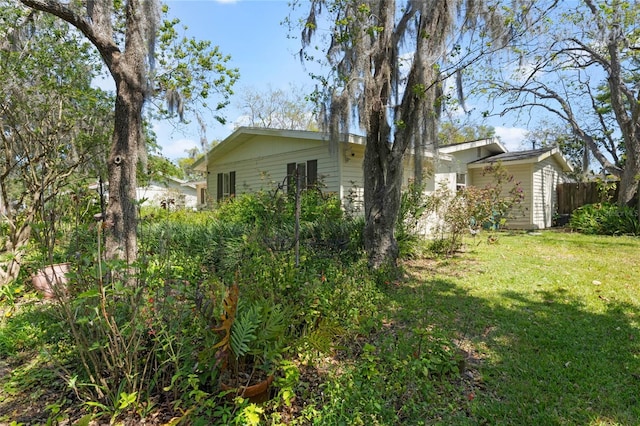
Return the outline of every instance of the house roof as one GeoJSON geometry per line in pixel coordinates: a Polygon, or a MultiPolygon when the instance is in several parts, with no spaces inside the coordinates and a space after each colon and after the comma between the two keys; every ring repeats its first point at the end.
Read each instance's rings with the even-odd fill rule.
{"type": "Polygon", "coordinates": [[[460,143],[443,145],[438,148],[438,152],[449,154],[466,150],[482,147],[486,148],[491,154],[497,154],[506,153],[507,150],[498,138],[485,138],[487,139],[482,139],[460,143]]]}
{"type": "MultiPolygon", "coordinates": [[[[211,149],[206,155],[195,161],[191,168],[197,171],[207,171],[207,164],[210,158],[219,157],[226,154],[234,149],[239,145],[257,136],[267,136],[276,137],[284,139],[288,138],[312,140],[328,143],[330,138],[328,133],[324,132],[299,130],[277,129],[253,127],[239,127],[225,139],[211,149]]],[[[342,144],[346,143],[351,144],[362,145],[366,145],[366,137],[353,134],[347,134],[345,139],[338,141],[342,144]]],[[[430,153],[425,153],[426,156],[434,156],[430,153]]],[[[451,159],[448,155],[444,159],[451,159]]]]}
{"type": "MultiPolygon", "coordinates": [[[[150,186],[154,185],[159,186],[166,187],[168,183],[172,183],[176,186],[180,186],[195,189],[197,183],[193,182],[189,182],[172,176],[163,176],[162,179],[153,179],[148,182],[145,186],[150,186]]],[[[93,190],[97,190],[99,186],[99,182],[88,184],[88,188],[93,190]]],[[[108,181],[103,183],[103,187],[108,189],[109,183],[108,181]]],[[[142,187],[139,182],[139,187],[142,187]]]]}
{"type": "Polygon", "coordinates": [[[467,166],[470,168],[476,168],[483,167],[486,165],[495,163],[499,161],[503,163],[516,164],[527,164],[540,162],[550,157],[553,157],[561,167],[563,171],[568,172],[573,170],[572,166],[568,163],[557,147],[545,148],[531,150],[508,152],[504,152],[500,154],[492,156],[472,162],[467,166]]]}
{"type": "MultiPolygon", "coordinates": [[[[209,157],[218,156],[222,155],[230,151],[239,144],[249,140],[256,136],[269,136],[283,138],[292,138],[323,141],[329,142],[329,137],[328,133],[324,132],[300,130],[276,129],[271,128],[251,127],[242,126],[238,128],[226,138],[210,150],[207,154],[196,161],[191,168],[198,171],[206,171],[207,163],[209,157]]],[[[354,134],[349,134],[347,142],[342,140],[339,143],[349,143],[363,145],[365,144],[365,138],[354,134]]]]}

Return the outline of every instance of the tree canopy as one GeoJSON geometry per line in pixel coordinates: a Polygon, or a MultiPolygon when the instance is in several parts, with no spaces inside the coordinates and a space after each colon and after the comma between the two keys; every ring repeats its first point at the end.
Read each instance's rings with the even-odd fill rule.
{"type": "Polygon", "coordinates": [[[471,141],[491,138],[495,137],[495,130],[492,126],[482,125],[471,125],[457,126],[455,122],[449,121],[444,121],[440,123],[437,137],[439,145],[456,144],[471,141]]]}
{"type": "Polygon", "coordinates": [[[17,276],[23,247],[31,236],[34,223],[45,220],[54,221],[53,210],[48,205],[63,191],[68,191],[73,181],[86,183],[86,179],[96,180],[103,174],[105,164],[102,160],[107,149],[112,122],[112,96],[91,86],[92,77],[98,72],[95,54],[88,43],[81,41],[65,24],[50,17],[11,6],[2,6],[0,10],[0,31],[6,35],[6,43],[0,51],[0,85],[4,88],[0,111],[1,141],[0,161],[0,229],[0,285],[17,276]]]}
{"type": "Polygon", "coordinates": [[[243,114],[239,119],[239,124],[254,127],[261,127],[294,130],[318,130],[319,127],[314,112],[314,107],[301,88],[290,84],[289,90],[277,89],[269,87],[262,91],[252,88],[245,88],[240,94],[239,106],[243,114]]]}
{"type": "Polygon", "coordinates": [[[608,1],[583,0],[575,2],[565,2],[546,20],[537,22],[535,35],[519,45],[512,62],[488,69],[486,75],[472,74],[471,78],[483,94],[489,93],[496,105],[492,112],[503,114],[515,112],[525,117],[545,115],[565,123],[605,171],[620,178],[619,204],[629,203],[637,192],[640,162],[640,90],[637,83],[640,79],[638,71],[639,58],[637,21],[640,10],[639,2],[618,0],[608,1]]]}

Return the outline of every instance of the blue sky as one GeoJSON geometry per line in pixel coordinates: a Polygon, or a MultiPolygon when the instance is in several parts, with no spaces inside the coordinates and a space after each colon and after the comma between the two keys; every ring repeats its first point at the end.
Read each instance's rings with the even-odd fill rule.
{"type": "MultiPolygon", "coordinates": [[[[243,88],[250,87],[262,92],[269,87],[287,89],[291,83],[311,91],[313,83],[295,54],[300,48],[300,40],[287,38],[287,27],[280,24],[290,11],[286,0],[221,1],[207,0],[170,0],[165,2],[169,7],[170,16],[179,18],[182,24],[188,27],[187,35],[204,40],[210,40],[214,45],[218,45],[222,53],[231,55],[229,66],[239,68],[240,78],[234,87],[235,96],[231,99],[232,104],[224,111],[229,124],[225,126],[218,123],[210,122],[207,127],[207,139],[223,139],[233,131],[233,123],[241,114],[234,106],[238,99],[237,95],[243,88]]],[[[196,146],[199,136],[197,127],[193,125],[183,130],[174,129],[169,123],[157,123],[154,127],[164,155],[172,159],[186,156],[184,150],[196,146]]]]}
{"type": "MultiPolygon", "coordinates": [[[[284,0],[238,0],[234,1],[198,0],[167,0],[170,16],[179,18],[182,24],[188,27],[187,35],[209,41],[219,46],[222,53],[232,55],[230,66],[239,68],[240,78],[233,90],[238,93],[248,86],[263,91],[270,87],[286,89],[292,84],[310,91],[314,84],[295,54],[300,48],[300,40],[287,37],[287,28],[280,24],[289,13],[288,1],[284,0]]],[[[175,129],[169,122],[160,122],[153,125],[164,155],[172,160],[186,156],[185,150],[199,145],[199,135],[197,126],[192,125],[184,129],[175,129]]],[[[208,123],[206,135],[208,140],[223,139],[233,131],[233,124],[241,114],[234,105],[237,101],[236,95],[225,112],[228,122],[226,126],[213,122],[208,123]]],[[[511,151],[520,148],[519,143],[524,137],[525,130],[510,123],[487,123],[494,126],[498,135],[511,151]]]]}

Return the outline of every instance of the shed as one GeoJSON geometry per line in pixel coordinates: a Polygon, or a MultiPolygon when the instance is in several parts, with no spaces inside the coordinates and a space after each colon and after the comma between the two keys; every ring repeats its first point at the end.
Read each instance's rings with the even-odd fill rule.
{"type": "Polygon", "coordinates": [[[476,186],[484,186],[491,183],[491,177],[482,174],[485,166],[501,162],[509,174],[513,175],[515,181],[519,181],[523,190],[524,200],[517,210],[512,211],[508,226],[515,229],[541,229],[551,227],[558,208],[558,204],[556,188],[558,184],[569,181],[566,173],[572,171],[572,167],[565,159],[557,147],[522,151],[506,152],[481,159],[468,164],[469,176],[469,184],[476,186]]]}

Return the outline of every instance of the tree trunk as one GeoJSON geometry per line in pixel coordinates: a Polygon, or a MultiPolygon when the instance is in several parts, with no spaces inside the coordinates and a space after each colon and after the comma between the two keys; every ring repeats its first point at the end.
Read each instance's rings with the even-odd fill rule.
{"type": "Polygon", "coordinates": [[[639,142],[627,147],[626,153],[627,157],[624,165],[624,169],[620,178],[620,190],[618,193],[618,205],[623,206],[631,204],[635,195],[640,196],[638,184],[640,176],[640,148],[640,140],[639,142]]]}
{"type": "Polygon", "coordinates": [[[364,243],[368,256],[370,266],[375,269],[385,265],[396,267],[399,252],[395,234],[395,228],[400,206],[402,175],[401,162],[391,152],[387,141],[382,139],[379,132],[373,131],[368,134],[363,164],[364,184],[364,198],[365,218],[364,243]]]}
{"type": "Polygon", "coordinates": [[[27,244],[31,233],[31,227],[26,223],[18,229],[12,229],[9,236],[9,241],[6,242],[4,247],[0,247],[3,250],[7,253],[9,258],[4,268],[0,268],[0,287],[8,284],[17,279],[20,272],[23,254],[23,250],[27,244]]]}
{"type": "Polygon", "coordinates": [[[145,58],[147,51],[145,24],[154,17],[145,15],[144,1],[135,0],[124,2],[125,31],[124,40],[125,47],[122,51],[114,38],[112,23],[113,1],[91,2],[93,7],[87,11],[91,16],[87,19],[66,6],[66,2],[55,0],[19,0],[24,4],[35,9],[50,13],[70,23],[82,32],[98,50],[116,83],[116,99],[114,115],[114,132],[111,150],[108,161],[109,189],[109,201],[105,220],[107,231],[105,240],[105,257],[110,260],[124,260],[129,266],[137,260],[137,223],[136,200],[138,150],[142,145],[142,109],[145,97],[147,69],[145,58]]]}
{"type": "Polygon", "coordinates": [[[144,101],[144,95],[139,89],[140,85],[133,85],[125,78],[116,78],[117,91],[115,109],[115,126],[112,147],[108,161],[109,189],[109,201],[106,214],[107,231],[105,245],[105,254],[107,259],[117,259],[126,261],[129,265],[137,260],[137,216],[136,201],[138,150],[138,143],[142,130],[141,113],[144,101]]]}

